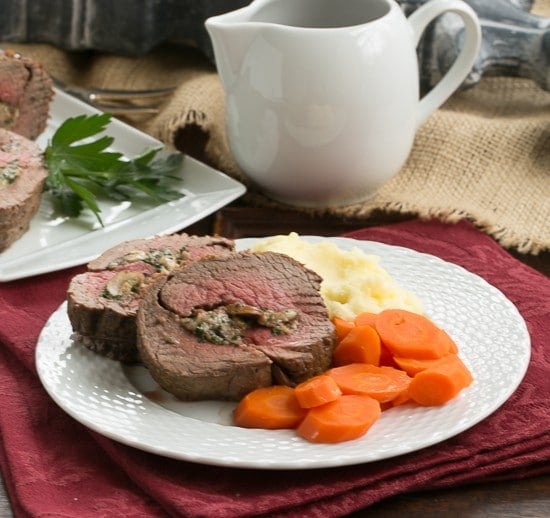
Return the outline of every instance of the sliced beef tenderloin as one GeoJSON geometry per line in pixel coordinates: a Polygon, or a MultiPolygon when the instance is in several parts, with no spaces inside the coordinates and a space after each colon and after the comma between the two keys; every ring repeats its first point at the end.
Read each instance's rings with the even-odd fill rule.
{"type": "Polygon", "coordinates": [[[140,299],[140,294],[145,286],[145,274],[135,271],[131,272],[121,271],[101,271],[99,272],[88,272],[77,275],[71,280],[67,294],[69,319],[79,341],[87,347],[96,352],[113,359],[125,362],[137,362],[139,358],[136,347],[136,336],[135,317],[140,299]]]}
{"type": "Polygon", "coordinates": [[[335,333],[319,290],[321,280],[318,275],[288,256],[272,252],[254,253],[244,251],[217,258],[208,258],[193,263],[154,284],[144,295],[137,316],[138,349],[142,360],[161,387],[184,400],[218,399],[237,400],[255,388],[284,383],[292,385],[325,371],[329,367],[336,342],[335,333]]]}
{"type": "Polygon", "coordinates": [[[88,272],[75,276],[70,283],[67,294],[69,319],[73,330],[84,345],[98,353],[116,360],[127,362],[135,362],[140,359],[136,346],[136,330],[135,323],[136,313],[143,293],[156,278],[164,276],[183,265],[205,256],[229,253],[234,249],[234,241],[208,236],[200,237],[183,234],[175,234],[124,242],[108,250],[88,264],[88,272]]]}
{"type": "Polygon", "coordinates": [[[209,254],[217,255],[226,251],[234,251],[234,241],[222,237],[202,236],[193,236],[182,233],[164,236],[158,236],[153,239],[141,239],[124,242],[106,251],[87,265],[88,269],[92,271],[111,270],[122,270],[131,269],[137,262],[147,266],[140,266],[140,269],[147,268],[151,273],[168,273],[186,262],[195,260],[209,254]]]}
{"type": "Polygon", "coordinates": [[[20,135],[0,128],[0,252],[7,248],[28,230],[30,221],[39,208],[43,186],[48,174],[44,164],[42,151],[37,144],[20,135]]]}
{"type": "Polygon", "coordinates": [[[25,57],[11,50],[0,51],[0,127],[11,130],[32,140],[36,139],[45,130],[49,114],[50,105],[53,95],[53,81],[42,65],[31,58],[25,57]]]}

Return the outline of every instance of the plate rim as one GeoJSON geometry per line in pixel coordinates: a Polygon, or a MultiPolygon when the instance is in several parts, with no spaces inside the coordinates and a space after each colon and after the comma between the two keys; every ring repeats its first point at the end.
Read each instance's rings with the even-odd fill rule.
{"type": "MultiPolygon", "coordinates": [[[[370,245],[387,250],[399,250],[407,254],[412,254],[418,258],[431,261],[456,270],[467,276],[473,276],[476,281],[498,295],[509,310],[514,311],[524,342],[523,363],[520,369],[516,371],[514,382],[509,385],[496,404],[478,415],[475,420],[471,420],[449,433],[424,442],[420,447],[406,448],[399,452],[370,459],[359,456],[355,459],[347,459],[343,462],[329,459],[313,460],[304,463],[303,459],[281,463],[276,461],[267,463],[264,458],[257,461],[228,458],[221,459],[202,454],[195,454],[191,451],[182,452],[145,444],[140,440],[134,440],[106,430],[69,408],[59,396],[44,380],[43,366],[40,360],[41,350],[43,346],[43,336],[52,318],[64,311],[65,301],[52,313],[40,334],[35,354],[37,371],[44,387],[53,399],[64,411],[89,428],[120,443],[129,445],[144,451],[171,458],[208,465],[254,469],[291,470],[329,468],[368,463],[406,454],[432,446],[457,435],[481,422],[501,407],[515,391],[523,379],[528,368],[531,352],[531,341],[525,321],[517,308],[504,293],[477,274],[471,272],[461,266],[433,255],[397,245],[392,245],[376,241],[360,240],[344,237],[304,236],[299,237],[312,240],[327,240],[345,243],[351,246],[355,244],[370,245]]],[[[191,417],[186,417],[171,411],[159,404],[150,402],[164,413],[170,413],[175,424],[196,421],[191,417]]],[[[262,240],[267,237],[260,238],[245,238],[236,240],[237,246],[262,240]]],[[[288,440],[287,431],[263,431],[271,434],[282,432],[281,436],[288,440]]],[[[123,366],[118,362],[113,362],[114,368],[119,370],[123,375],[123,366]]],[[[206,427],[215,426],[225,426],[215,423],[205,423],[206,427]]],[[[313,448],[326,447],[331,445],[309,445],[313,448]]],[[[246,435],[251,430],[234,428],[240,430],[244,430],[246,435]]],[[[97,356],[99,362],[107,359],[97,356]]]]}

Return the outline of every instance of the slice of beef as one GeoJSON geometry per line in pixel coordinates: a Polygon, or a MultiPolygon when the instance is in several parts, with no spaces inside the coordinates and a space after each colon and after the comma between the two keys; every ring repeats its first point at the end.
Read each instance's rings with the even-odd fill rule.
{"type": "Polygon", "coordinates": [[[48,174],[44,164],[42,151],[37,144],[18,134],[0,128],[0,252],[7,248],[28,230],[30,221],[39,208],[43,185],[48,174]]]}
{"type": "Polygon", "coordinates": [[[32,59],[21,55],[11,50],[0,51],[0,127],[11,130],[32,140],[36,139],[45,130],[49,114],[50,104],[53,97],[53,83],[51,77],[40,63],[32,59]]]}
{"type": "Polygon", "coordinates": [[[155,279],[166,275],[171,271],[205,256],[225,254],[234,250],[234,242],[227,239],[206,236],[202,237],[190,236],[186,234],[175,234],[124,242],[108,250],[88,264],[88,272],[75,276],[71,281],[67,294],[69,320],[76,335],[83,344],[92,350],[110,358],[125,362],[139,362],[139,355],[136,346],[136,329],[135,318],[142,294],[155,279]]]}
{"type": "Polygon", "coordinates": [[[218,399],[237,400],[255,388],[279,383],[296,384],[329,368],[336,341],[335,333],[319,290],[321,279],[318,275],[288,256],[272,252],[254,253],[244,251],[217,258],[208,258],[191,264],[169,276],[158,281],[145,293],[138,311],[137,326],[138,347],[142,360],[161,387],[184,400],[218,399]]]}
{"type": "Polygon", "coordinates": [[[145,276],[138,272],[101,271],[99,272],[88,272],[77,275],[71,280],[68,291],[68,315],[73,329],[77,334],[77,339],[85,346],[98,353],[113,359],[125,362],[137,362],[139,358],[136,347],[136,337],[135,316],[138,308],[141,292],[145,286],[145,276]]]}
{"type": "Polygon", "coordinates": [[[185,234],[174,234],[165,236],[158,236],[153,239],[141,239],[124,242],[104,252],[100,256],[88,263],[87,268],[92,271],[131,269],[137,262],[147,266],[140,266],[139,269],[148,268],[151,272],[168,273],[185,262],[195,260],[211,253],[216,255],[225,251],[234,251],[234,241],[222,237],[202,236],[193,236],[185,234]]]}

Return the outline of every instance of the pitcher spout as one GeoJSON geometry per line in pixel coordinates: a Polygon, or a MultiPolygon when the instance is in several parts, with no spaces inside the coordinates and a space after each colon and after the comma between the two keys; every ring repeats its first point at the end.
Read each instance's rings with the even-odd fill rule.
{"type": "Polygon", "coordinates": [[[228,13],[208,18],[205,22],[205,26],[211,41],[218,73],[223,86],[226,87],[234,81],[247,50],[258,34],[261,29],[260,24],[253,22],[254,14],[273,0],[256,0],[247,6],[228,13]]]}

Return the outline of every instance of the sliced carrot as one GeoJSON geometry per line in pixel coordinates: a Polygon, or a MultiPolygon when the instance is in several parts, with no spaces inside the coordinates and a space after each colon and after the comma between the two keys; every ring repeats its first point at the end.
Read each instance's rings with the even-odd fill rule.
{"type": "Polygon", "coordinates": [[[411,358],[393,357],[394,360],[398,367],[406,372],[409,376],[413,377],[420,372],[429,368],[435,367],[440,363],[446,361],[447,355],[443,356],[443,357],[435,359],[421,359],[411,358]]]}
{"type": "Polygon", "coordinates": [[[367,396],[359,395],[343,395],[334,401],[311,409],[297,428],[298,435],[312,442],[323,443],[335,443],[355,439],[364,435],[380,416],[381,411],[379,402],[367,396]]]}
{"type": "Polygon", "coordinates": [[[392,400],[381,404],[381,408],[383,412],[387,410],[404,404],[408,402],[412,401],[409,394],[408,395],[408,390],[404,391],[392,400]]]}
{"type": "Polygon", "coordinates": [[[471,372],[456,354],[449,354],[442,360],[435,365],[422,371],[415,375],[409,386],[409,394],[413,401],[424,406],[435,406],[444,404],[456,396],[460,391],[468,386],[472,383],[473,379],[471,372]]]}
{"type": "Polygon", "coordinates": [[[457,354],[458,352],[458,347],[456,343],[452,338],[444,329],[440,328],[439,329],[439,339],[446,343],[446,348],[447,346],[448,353],[452,353],[457,354]]]}
{"type": "Polygon", "coordinates": [[[369,396],[383,403],[392,400],[408,389],[411,379],[405,372],[391,367],[379,367],[368,364],[360,363],[355,363],[330,369],[327,373],[335,379],[343,394],[360,394],[369,396]]]}
{"type": "Polygon", "coordinates": [[[305,381],[296,386],[294,390],[297,401],[302,408],[312,408],[333,401],[343,394],[333,378],[325,374],[322,374],[305,381]]]}
{"type": "Polygon", "coordinates": [[[449,352],[449,343],[441,339],[440,328],[425,316],[400,309],[387,309],[377,315],[375,325],[382,341],[394,356],[409,358],[426,359],[440,358],[449,352]]]}
{"type": "Polygon", "coordinates": [[[396,368],[400,368],[394,360],[394,358],[392,354],[386,346],[382,343],[381,344],[381,349],[379,365],[382,366],[388,366],[396,368]]]}
{"type": "Polygon", "coordinates": [[[295,428],[305,416],[306,412],[298,403],[293,388],[287,386],[277,385],[257,389],[247,394],[239,403],[234,411],[234,420],[236,425],[241,427],[252,428],[274,429],[295,428]]]}
{"type": "Polygon", "coordinates": [[[343,319],[339,317],[333,317],[332,322],[335,327],[338,342],[345,338],[345,337],[355,326],[354,322],[343,319]]]}
{"type": "Polygon", "coordinates": [[[361,325],[355,327],[349,332],[345,338],[340,341],[333,354],[333,361],[334,365],[339,366],[354,363],[368,363],[374,365],[379,365],[381,350],[381,344],[379,336],[375,329],[369,325],[361,325]]]}
{"type": "Polygon", "coordinates": [[[411,401],[411,397],[408,389],[402,392],[393,399],[390,403],[391,407],[395,407],[411,401]]]}
{"type": "Polygon", "coordinates": [[[357,315],[354,321],[355,325],[359,326],[364,325],[369,325],[373,327],[375,326],[376,313],[368,312],[362,312],[357,315]]]}

